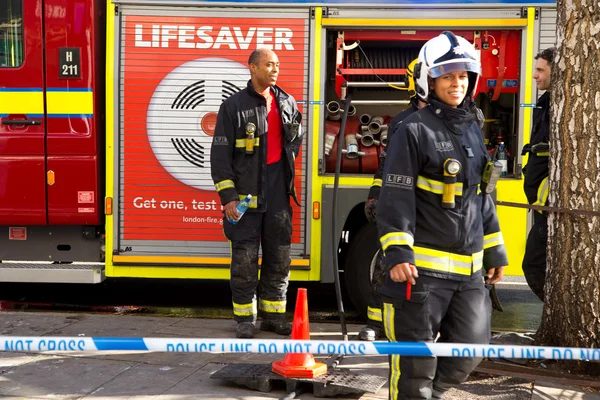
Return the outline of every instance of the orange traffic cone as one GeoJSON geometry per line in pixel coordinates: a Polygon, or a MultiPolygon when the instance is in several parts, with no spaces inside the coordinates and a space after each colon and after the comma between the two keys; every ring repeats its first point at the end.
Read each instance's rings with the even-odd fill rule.
{"type": "MultiPolygon", "coordinates": [[[[287,378],[314,378],[327,372],[327,364],[316,362],[311,353],[288,353],[284,359],[272,363],[272,371],[287,378]]],[[[310,340],[310,333],[308,315],[307,290],[299,287],[298,291],[291,337],[294,340],[310,340]]]]}

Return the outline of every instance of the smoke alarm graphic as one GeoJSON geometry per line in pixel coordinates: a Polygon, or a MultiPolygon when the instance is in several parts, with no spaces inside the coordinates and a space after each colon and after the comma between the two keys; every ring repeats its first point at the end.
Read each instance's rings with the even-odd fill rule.
{"type": "Polygon", "coordinates": [[[218,112],[221,103],[230,96],[245,87],[250,77],[247,67],[237,62],[222,58],[200,58],[186,63],[173,70],[163,79],[154,92],[149,105],[147,117],[147,130],[149,142],[158,161],[174,178],[189,186],[204,190],[215,190],[210,171],[210,149],[218,112]]]}

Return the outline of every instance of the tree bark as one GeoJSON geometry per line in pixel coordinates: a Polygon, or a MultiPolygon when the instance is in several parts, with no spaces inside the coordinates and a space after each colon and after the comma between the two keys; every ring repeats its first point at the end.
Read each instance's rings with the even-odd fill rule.
{"type": "MultiPolygon", "coordinates": [[[[596,211],[600,210],[600,8],[596,0],[557,0],[557,55],[552,66],[551,87],[551,99],[549,197],[550,205],[563,209],[572,209],[596,211]]],[[[548,223],[549,233],[547,274],[545,288],[545,303],[539,339],[545,345],[593,348],[600,348],[600,217],[560,212],[550,214],[548,223]]],[[[600,363],[578,363],[578,372],[600,374],[600,363]]]]}

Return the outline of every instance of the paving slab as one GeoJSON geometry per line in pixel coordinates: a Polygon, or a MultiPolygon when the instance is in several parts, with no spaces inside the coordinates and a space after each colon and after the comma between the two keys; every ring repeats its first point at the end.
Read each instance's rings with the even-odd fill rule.
{"type": "Polygon", "coordinates": [[[90,358],[76,358],[57,355],[17,366],[0,375],[1,382],[0,387],[0,395],[19,396],[23,398],[34,397],[40,397],[56,399],[78,399],[84,395],[92,392],[132,367],[131,365],[125,362],[117,362],[101,360],[90,358]]]}
{"type": "Polygon", "coordinates": [[[594,393],[587,393],[579,389],[574,388],[546,381],[536,381],[534,384],[532,400],[548,400],[552,399],[571,400],[600,400],[600,394],[594,393]]]}

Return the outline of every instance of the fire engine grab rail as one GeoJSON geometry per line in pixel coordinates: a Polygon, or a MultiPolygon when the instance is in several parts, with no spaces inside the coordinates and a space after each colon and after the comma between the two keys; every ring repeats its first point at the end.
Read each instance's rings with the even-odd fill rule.
{"type": "Polygon", "coordinates": [[[551,206],[544,206],[521,203],[510,202],[498,200],[494,203],[499,206],[511,207],[518,208],[522,208],[530,210],[540,211],[545,211],[551,213],[560,213],[580,215],[600,216],[600,211],[575,209],[555,207],[551,206]]]}
{"type": "Polygon", "coordinates": [[[588,348],[473,344],[451,343],[395,342],[335,341],[264,339],[178,338],[91,337],[46,337],[24,336],[0,336],[0,351],[23,352],[45,352],[129,351],[227,353],[261,353],[268,354],[307,353],[322,355],[338,354],[355,355],[389,355],[455,357],[493,357],[497,358],[573,360],[600,361],[600,349],[588,348]]]}

